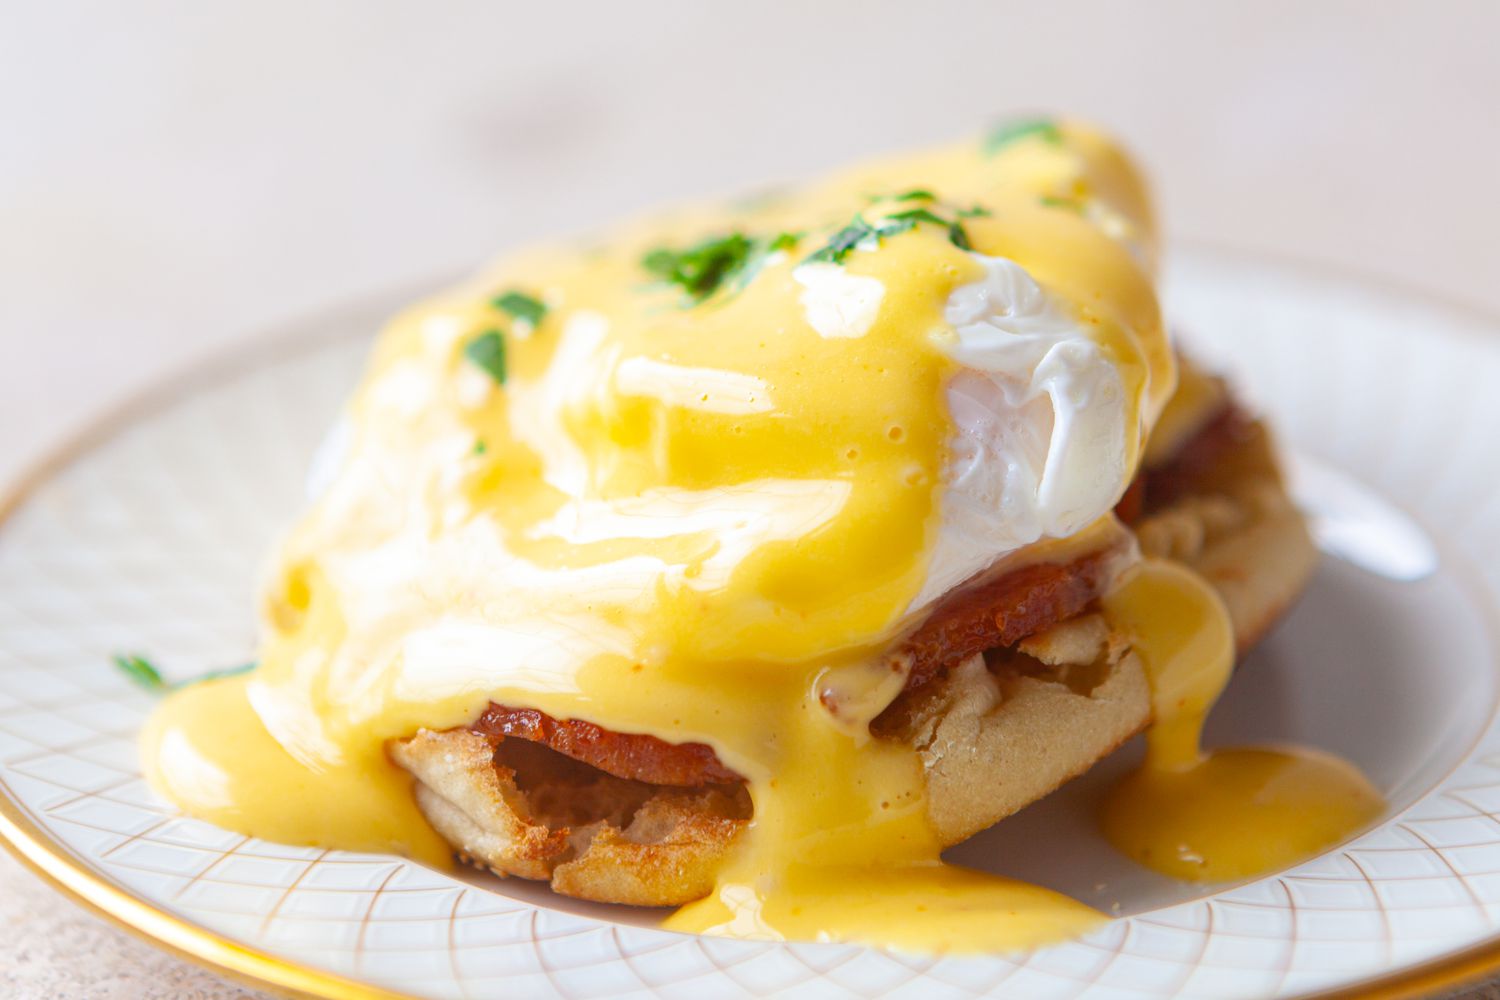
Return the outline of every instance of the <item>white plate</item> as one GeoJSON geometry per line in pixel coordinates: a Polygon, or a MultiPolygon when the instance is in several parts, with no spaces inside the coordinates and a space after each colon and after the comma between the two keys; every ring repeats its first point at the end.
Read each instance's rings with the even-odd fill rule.
{"type": "Polygon", "coordinates": [[[576,904],[528,883],[434,872],[400,859],[294,848],[250,840],[180,816],[152,795],[139,777],[133,738],[151,703],[109,665],[114,651],[147,651],[172,674],[185,677],[253,655],[252,588],[271,537],[298,507],[306,460],[356,372],[369,336],[396,301],[344,311],[150,396],[28,483],[0,526],[0,831],[28,862],[97,908],[195,958],[281,986],[332,996],[369,995],[372,987],[425,996],[834,996],[1213,997],[1291,995],[1339,988],[1428,989],[1500,964],[1500,692],[1494,588],[1500,568],[1500,326],[1365,283],[1203,253],[1181,262],[1169,281],[1170,314],[1200,354],[1231,368],[1305,461],[1302,480],[1327,544],[1369,568],[1330,557],[1296,611],[1239,672],[1209,728],[1212,743],[1296,739],[1353,757],[1388,795],[1392,810],[1374,830],[1289,872],[1217,890],[1181,885],[1134,868],[1099,840],[1088,817],[1100,784],[1128,763],[1129,749],[1056,795],[950,853],[963,862],[1040,881],[1121,916],[1086,939],[1022,956],[931,959],[850,946],[754,943],[673,935],[652,928],[650,913],[576,904]]]}

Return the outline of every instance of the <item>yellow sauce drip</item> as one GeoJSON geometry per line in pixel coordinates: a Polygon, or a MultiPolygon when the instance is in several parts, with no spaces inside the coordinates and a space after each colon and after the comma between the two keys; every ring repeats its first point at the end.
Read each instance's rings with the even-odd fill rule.
{"type": "Polygon", "coordinates": [[[238,676],[195,685],[174,694],[166,706],[153,716],[142,736],[147,776],[152,786],[174,801],[191,804],[193,815],[221,827],[279,842],[401,854],[435,867],[448,867],[453,851],[421,817],[412,793],[412,778],[390,765],[382,751],[366,752],[341,761],[323,761],[312,767],[294,758],[267,731],[247,696],[248,677],[238,676]]]}
{"type": "Polygon", "coordinates": [[[981,954],[1032,948],[1074,938],[1106,922],[1100,912],[1058,893],[1028,883],[981,874],[959,867],[930,861],[925,864],[809,867],[794,866],[780,873],[775,889],[768,893],[744,882],[724,881],[713,896],[680,909],[663,924],[669,929],[761,940],[798,940],[854,942],[920,952],[981,954]]]}
{"type": "MultiPolygon", "coordinates": [[[[926,816],[925,786],[920,759],[906,746],[850,734],[822,722],[788,727],[784,758],[798,766],[781,767],[768,787],[755,789],[755,833],[720,874],[714,894],[684,907],[665,922],[669,929],[763,939],[854,941],[909,949],[974,953],[1021,948],[1075,936],[1102,921],[1100,913],[1048,889],[940,863],[940,849],[926,816]]],[[[885,668],[860,664],[841,670],[840,684],[847,693],[882,685],[885,668]]],[[[816,718],[826,712],[815,698],[805,697],[799,711],[816,718]]]]}
{"type": "Polygon", "coordinates": [[[1235,645],[1227,613],[1216,593],[1200,577],[1175,563],[1146,562],[1103,600],[1111,624],[1130,635],[1151,680],[1154,722],[1147,735],[1147,756],[1143,766],[1112,788],[1101,809],[1102,830],[1116,848],[1139,863],[1178,879],[1208,882],[1242,879],[1284,868],[1343,841],[1376,818],[1384,807],[1382,796],[1356,768],[1335,756],[1299,748],[1240,748],[1201,750],[1201,732],[1206,717],[1231,675],[1235,645]]]}

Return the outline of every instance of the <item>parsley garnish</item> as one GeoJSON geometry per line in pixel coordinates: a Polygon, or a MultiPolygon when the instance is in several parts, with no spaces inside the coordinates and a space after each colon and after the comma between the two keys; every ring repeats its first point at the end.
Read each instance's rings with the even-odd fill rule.
{"type": "Polygon", "coordinates": [[[649,253],[642,260],[643,268],[661,280],[679,286],[693,302],[700,302],[710,296],[734,273],[746,267],[755,248],[754,242],[743,234],[737,232],[721,237],[711,238],[680,251],[660,248],[649,253]]]}
{"type": "Polygon", "coordinates": [[[989,208],[976,204],[966,209],[961,209],[956,212],[958,218],[965,218],[988,217],[993,216],[989,208]]]}
{"type": "Polygon", "coordinates": [[[949,221],[925,206],[896,212],[872,223],[859,214],[847,225],[834,234],[826,244],[805,259],[804,263],[842,263],[853,249],[874,249],[881,239],[892,237],[912,230],[920,223],[931,223],[947,229],[950,241],[962,250],[971,250],[972,246],[959,218],[949,221]]]}
{"type": "Polygon", "coordinates": [[[477,336],[466,345],[463,353],[466,358],[488,374],[497,384],[504,385],[506,378],[506,355],[505,342],[499,331],[490,330],[477,336]]]}
{"type": "Polygon", "coordinates": [[[159,693],[168,690],[169,686],[155,666],[140,656],[116,654],[113,658],[114,664],[137,684],[148,691],[159,693]]]}
{"type": "Polygon", "coordinates": [[[491,304],[496,308],[507,313],[515,319],[524,321],[534,327],[540,324],[547,312],[547,306],[537,298],[519,291],[511,290],[493,299],[491,304]]]}
{"type": "Polygon", "coordinates": [[[887,224],[892,221],[911,224],[906,228],[911,228],[920,222],[928,222],[945,226],[949,224],[947,220],[943,219],[927,208],[915,208],[892,214],[886,218],[887,224]]]}
{"type": "Polygon", "coordinates": [[[487,442],[483,439],[476,439],[472,449],[472,454],[476,456],[481,456],[487,453],[488,449],[487,442]]]}
{"type": "Polygon", "coordinates": [[[923,188],[910,188],[895,193],[866,195],[866,201],[872,204],[883,202],[929,201],[937,201],[937,195],[929,189],[923,188]]]}
{"type": "Polygon", "coordinates": [[[860,244],[867,241],[878,241],[880,232],[860,215],[856,214],[852,222],[841,229],[831,237],[828,243],[805,259],[804,263],[827,262],[841,264],[847,255],[860,244]]]}
{"type": "Polygon", "coordinates": [[[166,681],[156,667],[145,658],[137,655],[117,654],[112,659],[114,664],[133,681],[144,689],[154,694],[163,694],[191,684],[237,675],[250,671],[257,665],[253,662],[234,667],[210,672],[188,681],[174,684],[166,681]]]}
{"type": "Polygon", "coordinates": [[[1011,144],[1027,138],[1034,137],[1055,145],[1061,143],[1062,135],[1055,123],[1047,119],[1024,119],[1003,122],[991,130],[984,138],[983,147],[985,155],[993,155],[1011,144]]]}
{"type": "Polygon", "coordinates": [[[702,302],[730,283],[743,287],[759,270],[770,254],[794,248],[801,238],[801,233],[783,232],[769,239],[755,238],[737,232],[708,239],[682,250],[659,248],[646,254],[641,261],[643,268],[663,282],[678,286],[685,294],[687,306],[702,302]]]}
{"type": "Polygon", "coordinates": [[[1047,207],[1060,209],[1080,214],[1084,211],[1082,204],[1074,199],[1051,196],[1043,196],[1039,200],[1041,204],[1047,207]]]}
{"type": "Polygon", "coordinates": [[[769,252],[773,253],[793,249],[804,235],[800,232],[781,232],[768,245],[769,252]]]}

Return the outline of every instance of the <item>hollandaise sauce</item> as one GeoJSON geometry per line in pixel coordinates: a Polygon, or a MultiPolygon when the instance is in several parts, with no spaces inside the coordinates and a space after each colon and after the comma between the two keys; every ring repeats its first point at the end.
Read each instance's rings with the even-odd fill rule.
{"type": "Polygon", "coordinates": [[[1354,766],[1334,756],[1307,749],[1261,747],[1202,750],[1201,737],[1204,720],[1231,675],[1235,640],[1220,598],[1200,577],[1172,562],[1150,561],[1135,569],[1131,577],[1104,598],[1105,611],[1115,625],[1133,637],[1134,650],[1143,658],[1152,687],[1154,721],[1148,732],[1146,762],[1111,791],[1101,809],[1103,832],[1119,850],[1143,865],[1179,879],[1204,882],[1237,880],[1284,868],[1344,840],[1374,820],[1385,806],[1381,795],[1354,766]]]}
{"type": "MultiPolygon", "coordinates": [[[[144,733],[143,758],[152,784],[192,815],[272,841],[400,853],[440,867],[452,853],[414,804],[412,778],[387,759],[388,742],[471,724],[492,701],[677,743],[704,743],[748,784],[754,816],[708,896],[667,919],[681,929],[754,937],[861,941],[929,950],[998,950],[1032,946],[1083,932],[1103,917],[1058,893],[941,864],[928,814],[922,762],[912,747],[871,737],[868,724],[901,690],[888,653],[945,591],[1002,558],[1019,558],[1105,520],[1132,478],[1176,377],[1152,284],[1155,238],[1142,183],[1123,154],[1094,131],[1070,123],[1032,122],[962,146],[874,163],[801,190],[639,222],[582,245],[533,250],[393,321],[322,460],[316,501],[282,543],[264,593],[261,665],[252,673],[191,686],[169,697],[144,733]]],[[[1151,763],[1134,781],[1144,795],[1190,802],[1279,787],[1267,763],[1203,764],[1195,729],[1229,669],[1223,612],[1186,573],[1153,568],[1136,576],[1106,608],[1141,644],[1157,692],[1151,763]]],[[[1112,809],[1108,827],[1131,854],[1155,865],[1179,835],[1158,809],[1112,809]]],[[[1210,835],[1189,846],[1215,865],[1260,863],[1210,835]]]]}

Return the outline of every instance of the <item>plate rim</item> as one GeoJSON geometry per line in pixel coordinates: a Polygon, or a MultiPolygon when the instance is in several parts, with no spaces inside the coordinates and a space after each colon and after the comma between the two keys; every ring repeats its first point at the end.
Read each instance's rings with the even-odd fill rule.
{"type": "MultiPolygon", "coordinates": [[[[108,879],[34,822],[11,796],[0,793],[0,844],[28,870],[85,910],[142,941],[244,985],[311,1000],[417,1000],[412,996],[306,965],[236,941],[171,912],[108,879]]],[[[329,320],[378,302],[409,303],[439,290],[457,277],[448,271],[401,283],[390,290],[341,299],[298,314],[141,382],[118,401],[97,409],[0,486],[0,531],[46,482],[129,426],[238,373],[243,362],[262,362],[309,351],[346,339],[329,320]]],[[[1345,285],[1438,308],[1455,318],[1500,328],[1500,313],[1406,281],[1331,262],[1299,257],[1295,254],[1241,249],[1208,241],[1178,241],[1171,258],[1185,257],[1345,285]]],[[[1301,995],[1304,1000],[1407,999],[1472,983],[1500,971],[1500,931],[1488,939],[1454,953],[1371,978],[1301,995]]],[[[1480,349],[1498,350],[1500,345],[1462,330],[1443,334],[1480,349]]],[[[1163,271],[1172,274],[1170,257],[1163,271]]]]}

